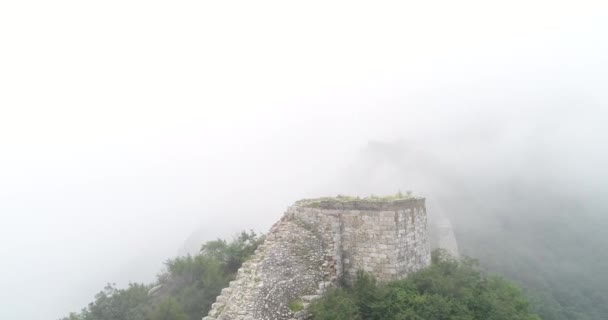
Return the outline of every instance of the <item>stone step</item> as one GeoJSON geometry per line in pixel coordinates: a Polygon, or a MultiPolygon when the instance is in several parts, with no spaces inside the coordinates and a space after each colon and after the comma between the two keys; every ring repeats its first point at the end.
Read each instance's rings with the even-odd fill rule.
{"type": "Polygon", "coordinates": [[[321,295],[306,295],[301,297],[301,299],[305,302],[309,302],[309,303],[318,299],[321,298],[321,295]]]}
{"type": "Polygon", "coordinates": [[[242,281],[240,280],[234,280],[229,282],[229,288],[234,288],[239,286],[240,284],[241,286],[242,281]]]}
{"type": "Polygon", "coordinates": [[[331,281],[327,281],[319,283],[319,289],[323,289],[322,290],[332,287],[333,285],[331,281]]]}
{"type": "Polygon", "coordinates": [[[224,306],[225,304],[220,302],[216,302],[211,305],[211,309],[217,309],[224,306]]]}

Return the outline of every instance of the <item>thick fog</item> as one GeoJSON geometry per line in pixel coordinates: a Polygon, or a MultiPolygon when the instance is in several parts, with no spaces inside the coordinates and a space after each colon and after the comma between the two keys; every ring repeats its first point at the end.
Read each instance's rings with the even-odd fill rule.
{"type": "Polygon", "coordinates": [[[572,196],[581,205],[602,209],[584,211],[601,216],[607,181],[608,59],[606,4],[582,1],[574,5],[552,1],[512,2],[494,6],[488,2],[430,2],[423,5],[385,4],[258,2],[217,4],[134,1],[79,2],[10,1],[0,4],[0,272],[4,276],[0,319],[55,319],[83,308],[108,281],[123,286],[130,281],[152,282],[166,259],[196,249],[201,241],[228,236],[245,228],[265,232],[290,204],[301,198],[341,194],[366,195],[409,190],[428,199],[430,213],[438,210],[453,218],[456,226],[490,230],[498,221],[480,212],[503,210],[523,193],[547,198],[548,202],[572,196]]]}

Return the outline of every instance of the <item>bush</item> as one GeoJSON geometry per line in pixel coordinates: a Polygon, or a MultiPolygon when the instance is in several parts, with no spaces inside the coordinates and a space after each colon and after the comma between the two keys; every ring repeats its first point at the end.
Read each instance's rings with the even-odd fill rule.
{"type": "Polygon", "coordinates": [[[488,276],[477,270],[475,261],[470,259],[456,260],[442,251],[433,252],[432,266],[424,270],[411,274],[405,279],[379,285],[371,275],[360,272],[353,286],[346,289],[331,291],[322,299],[313,304],[311,310],[315,320],[334,319],[373,319],[444,320],[536,320],[541,319],[530,312],[528,303],[517,287],[501,278],[488,276]]]}
{"type": "Polygon", "coordinates": [[[324,298],[315,303],[310,307],[315,320],[358,320],[362,319],[358,311],[358,306],[352,294],[342,289],[332,289],[326,294],[324,298]]]}
{"type": "Polygon", "coordinates": [[[230,242],[223,240],[209,241],[202,246],[201,253],[195,256],[190,255],[169,260],[165,263],[167,271],[159,275],[157,282],[149,285],[137,284],[131,284],[125,289],[118,289],[113,285],[109,285],[102,291],[95,296],[95,300],[79,313],[72,313],[61,320],[199,320],[208,313],[211,305],[219,294],[222,288],[227,287],[230,280],[235,279],[235,273],[244,261],[252,254],[263,239],[254,232],[242,232],[230,242]],[[151,288],[161,285],[155,294],[149,297],[148,292],[151,288]]]}

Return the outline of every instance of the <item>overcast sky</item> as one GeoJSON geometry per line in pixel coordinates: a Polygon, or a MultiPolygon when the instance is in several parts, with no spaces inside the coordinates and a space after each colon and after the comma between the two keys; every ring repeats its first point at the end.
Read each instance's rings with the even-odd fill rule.
{"type": "MultiPolygon", "coordinates": [[[[210,239],[247,228],[266,231],[288,205],[300,198],[340,192],[341,179],[370,141],[396,141],[401,139],[431,146],[449,159],[460,159],[463,152],[454,141],[467,142],[467,160],[484,153],[481,147],[495,145],[493,157],[519,161],[513,154],[531,137],[544,146],[552,133],[571,138],[582,156],[604,147],[608,96],[607,1],[427,1],[418,3],[357,2],[221,1],[23,1],[0,2],[0,269],[4,285],[0,293],[0,319],[52,320],[84,307],[107,282],[151,281],[165,259],[176,254],[193,231],[204,230],[210,239]]],[[[606,160],[604,156],[580,162],[580,170],[606,160]]]]}

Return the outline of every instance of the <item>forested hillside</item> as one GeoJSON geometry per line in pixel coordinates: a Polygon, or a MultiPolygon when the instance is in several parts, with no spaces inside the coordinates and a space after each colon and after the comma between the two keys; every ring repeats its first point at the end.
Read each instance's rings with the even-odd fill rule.
{"type": "Polygon", "coordinates": [[[399,320],[446,320],[450,319],[467,320],[536,320],[541,319],[532,313],[528,302],[518,287],[502,278],[485,274],[479,271],[475,261],[465,257],[460,262],[441,251],[434,251],[431,267],[410,275],[405,279],[384,284],[377,284],[374,278],[364,273],[360,273],[354,285],[349,288],[333,290],[312,306],[314,320],[399,320]]]}
{"type": "Polygon", "coordinates": [[[563,193],[557,194],[545,191],[524,189],[510,191],[501,198],[493,197],[494,202],[480,201],[474,205],[459,212],[485,212],[489,214],[461,220],[455,219],[457,236],[463,253],[479,258],[482,267],[490,272],[498,273],[510,278],[522,286],[534,304],[534,309],[546,320],[605,320],[608,313],[608,277],[605,271],[608,267],[608,239],[603,234],[608,222],[601,214],[607,210],[603,204],[584,201],[563,193]]]}
{"type": "Polygon", "coordinates": [[[236,272],[243,262],[252,254],[264,238],[251,231],[242,233],[230,242],[223,240],[210,241],[203,245],[200,254],[175,258],[166,262],[166,271],[162,272],[155,284],[131,284],[126,288],[119,289],[110,284],[95,296],[95,300],[79,313],[72,313],[62,320],[200,320],[209,310],[216,297],[220,292],[235,276],[236,272]]]}
{"type": "MultiPolygon", "coordinates": [[[[411,275],[406,279],[379,285],[369,274],[361,273],[353,286],[331,291],[322,299],[312,305],[314,320],[398,319],[426,320],[431,319],[489,320],[535,320],[539,318],[530,312],[529,303],[516,286],[501,278],[486,275],[478,270],[474,261],[466,258],[458,262],[440,250],[433,253],[433,263],[431,267],[411,275]]],[[[166,271],[160,274],[154,284],[131,284],[126,288],[118,288],[110,284],[95,296],[95,300],[79,313],[73,313],[60,320],[199,320],[207,314],[217,295],[233,279],[239,267],[255,250],[264,238],[252,232],[243,232],[230,242],[222,240],[211,241],[204,244],[199,255],[175,258],[166,262],[166,271]]]]}

